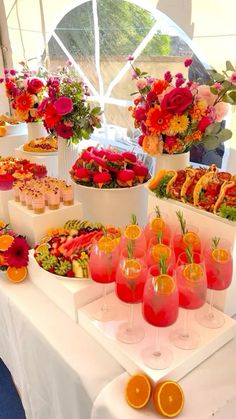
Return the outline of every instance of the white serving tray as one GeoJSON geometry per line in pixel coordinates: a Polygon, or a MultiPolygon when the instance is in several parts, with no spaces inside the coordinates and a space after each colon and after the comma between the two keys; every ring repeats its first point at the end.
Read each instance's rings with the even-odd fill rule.
{"type": "Polygon", "coordinates": [[[170,348],[173,353],[173,362],[169,368],[162,370],[154,370],[146,366],[143,362],[141,355],[142,351],[148,346],[153,343],[154,338],[153,327],[143,320],[141,311],[140,303],[134,306],[134,320],[145,328],[145,336],[143,340],[136,344],[124,344],[116,339],[116,331],[119,325],[129,318],[129,305],[121,303],[113,292],[107,296],[107,304],[112,307],[116,312],[116,316],[114,320],[109,322],[101,322],[94,319],[94,314],[98,311],[101,306],[101,299],[96,300],[80,309],[78,313],[79,319],[79,324],[89,333],[119,362],[130,374],[134,374],[141,370],[145,373],[155,382],[164,379],[168,379],[179,380],[210,356],[234,337],[236,333],[236,321],[224,314],[225,322],[221,328],[217,329],[208,329],[201,326],[196,322],[194,310],[190,312],[190,321],[191,327],[199,333],[201,337],[201,344],[196,350],[183,350],[175,347],[169,340],[169,333],[182,325],[182,318],[184,310],[180,309],[180,314],[176,323],[170,327],[166,328],[161,328],[160,333],[161,344],[170,348]]]}
{"type": "Polygon", "coordinates": [[[231,317],[236,314],[236,305],[235,301],[236,291],[236,223],[220,217],[216,215],[194,207],[190,205],[170,199],[159,199],[151,192],[149,192],[148,212],[152,212],[157,204],[161,212],[166,213],[169,217],[170,222],[173,228],[177,227],[178,223],[176,213],[177,210],[181,210],[183,213],[187,223],[195,226],[199,229],[199,233],[203,240],[204,241],[216,236],[218,236],[226,239],[232,243],[233,261],[233,280],[228,290],[222,291],[218,291],[214,293],[215,297],[214,301],[217,308],[218,308],[231,317]]]}
{"type": "MultiPolygon", "coordinates": [[[[32,249],[29,253],[29,266],[28,264],[29,279],[42,291],[63,311],[74,321],[78,323],[78,309],[81,307],[102,296],[103,288],[101,285],[96,283],[90,279],[74,279],[64,278],[46,271],[40,267],[34,258],[34,250],[32,249]]],[[[108,287],[108,292],[110,292],[114,289],[114,284],[110,284],[108,287]]]]}
{"type": "Polygon", "coordinates": [[[72,205],[66,206],[61,203],[59,209],[51,210],[47,207],[45,207],[45,212],[41,214],[35,214],[33,210],[28,209],[20,203],[13,200],[10,200],[8,203],[9,215],[11,226],[13,230],[20,234],[27,236],[30,246],[33,247],[45,236],[48,229],[55,227],[62,227],[66,221],[74,219],[82,219],[82,205],[78,202],[76,202],[72,205]]]}

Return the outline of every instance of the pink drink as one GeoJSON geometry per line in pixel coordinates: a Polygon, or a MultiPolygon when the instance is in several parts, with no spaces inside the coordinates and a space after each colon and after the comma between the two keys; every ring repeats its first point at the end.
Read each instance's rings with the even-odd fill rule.
{"type": "Polygon", "coordinates": [[[176,285],[174,282],[174,286],[171,292],[162,292],[156,291],[153,282],[153,277],[157,277],[159,274],[157,267],[150,267],[150,275],[145,285],[143,297],[143,303],[142,310],[144,319],[150,324],[157,327],[167,327],[173,324],[177,319],[178,315],[179,299],[178,290],[176,285]]]}
{"type": "Polygon", "coordinates": [[[90,272],[92,279],[96,282],[104,284],[115,282],[116,270],[118,262],[118,248],[109,253],[104,252],[99,250],[97,245],[94,245],[91,252],[89,263],[90,272]]]}
{"type": "MultiPolygon", "coordinates": [[[[169,245],[171,241],[171,230],[167,223],[165,226],[163,230],[161,241],[164,244],[169,245]]],[[[150,240],[157,237],[157,235],[153,230],[152,232],[150,224],[149,222],[146,226],[144,231],[147,243],[148,245],[150,241],[150,240]]]]}
{"type": "MultiPolygon", "coordinates": [[[[179,266],[176,270],[177,282],[179,293],[179,303],[180,307],[187,309],[197,309],[203,306],[206,300],[207,287],[206,280],[206,276],[204,270],[204,265],[195,263],[193,264],[188,264],[179,266]],[[188,270],[186,269],[191,269],[191,265],[197,266],[199,265],[199,269],[202,271],[202,275],[198,274],[191,279],[190,280],[187,274],[188,270]]],[[[195,272],[198,268],[194,268],[195,272]]]]}
{"type": "Polygon", "coordinates": [[[205,251],[205,261],[207,280],[207,285],[209,289],[218,290],[223,290],[228,288],[232,282],[233,266],[232,258],[230,254],[228,259],[224,261],[217,260],[212,257],[212,253],[211,249],[205,251]]]}
{"type": "MultiPolygon", "coordinates": [[[[173,247],[176,259],[177,260],[180,254],[184,252],[189,245],[188,243],[185,243],[183,236],[183,234],[179,231],[177,231],[174,236],[173,241],[173,247]]],[[[192,250],[196,253],[202,254],[201,253],[201,246],[200,239],[195,241],[191,243],[192,250]]]]}
{"type": "Polygon", "coordinates": [[[142,301],[144,286],[146,280],[147,274],[147,267],[144,261],[141,259],[136,258],[132,259],[125,258],[121,258],[120,262],[117,269],[116,276],[116,294],[120,300],[126,303],[138,303],[142,301]],[[127,261],[131,261],[130,260],[134,261],[134,267],[129,269],[126,268],[127,261]],[[139,266],[140,268],[135,269],[135,265],[139,266]]]}
{"type": "Polygon", "coordinates": [[[172,249],[167,245],[163,243],[159,243],[157,242],[157,238],[152,238],[149,243],[146,259],[148,267],[159,263],[161,257],[165,256],[167,257],[166,262],[168,267],[170,266],[174,266],[175,264],[175,256],[172,249]]]}

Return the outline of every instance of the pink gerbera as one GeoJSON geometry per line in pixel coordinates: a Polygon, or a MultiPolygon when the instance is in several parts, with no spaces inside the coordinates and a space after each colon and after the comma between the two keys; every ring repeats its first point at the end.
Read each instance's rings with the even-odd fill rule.
{"type": "Polygon", "coordinates": [[[59,115],[65,115],[69,113],[73,110],[73,102],[71,99],[71,98],[64,96],[60,96],[54,103],[54,105],[56,110],[59,115]]]}
{"type": "Polygon", "coordinates": [[[4,254],[4,256],[9,266],[17,268],[19,268],[23,266],[27,266],[28,262],[28,252],[30,248],[26,240],[22,237],[18,237],[16,238],[15,238],[12,244],[4,254]]]}

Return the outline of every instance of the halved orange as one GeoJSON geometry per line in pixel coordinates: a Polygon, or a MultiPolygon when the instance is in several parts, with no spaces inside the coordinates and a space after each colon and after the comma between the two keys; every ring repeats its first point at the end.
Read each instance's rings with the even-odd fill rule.
{"type": "Polygon", "coordinates": [[[188,246],[195,246],[199,244],[200,242],[199,236],[194,232],[186,232],[188,233],[184,234],[183,238],[183,242],[188,246]]]}
{"type": "Polygon", "coordinates": [[[14,240],[14,239],[15,238],[10,235],[7,234],[5,235],[0,236],[0,251],[5,251],[10,247],[14,240]]]}
{"type": "Polygon", "coordinates": [[[177,382],[170,380],[166,380],[156,384],[153,393],[153,400],[154,406],[158,413],[166,417],[173,418],[180,414],[183,408],[184,404],[184,396],[183,391],[181,387],[177,382]]]}
{"type": "Polygon", "coordinates": [[[100,251],[107,253],[111,253],[114,249],[116,245],[115,241],[111,237],[107,236],[103,236],[99,239],[98,243],[98,247],[100,251]]]}
{"type": "Polygon", "coordinates": [[[162,232],[164,231],[165,227],[165,223],[163,219],[159,217],[157,217],[153,219],[150,224],[151,231],[157,234],[157,233],[162,232]]]}
{"type": "Polygon", "coordinates": [[[7,276],[7,277],[11,282],[15,283],[19,283],[25,280],[28,272],[27,268],[24,266],[19,268],[13,267],[8,267],[6,272],[7,276]]]}
{"type": "Polygon", "coordinates": [[[223,262],[223,263],[228,261],[230,257],[229,251],[226,249],[221,248],[217,248],[212,251],[212,258],[217,262],[223,262]]]}
{"type": "Polygon", "coordinates": [[[136,224],[130,224],[125,228],[124,235],[126,239],[131,240],[136,240],[141,236],[142,230],[140,226],[136,224]]]}
{"type": "Polygon", "coordinates": [[[153,259],[157,262],[158,262],[162,259],[160,258],[166,258],[166,259],[170,256],[171,252],[170,248],[166,245],[162,244],[156,244],[151,248],[151,252],[153,259]]]}
{"type": "Polygon", "coordinates": [[[169,295],[173,292],[175,288],[175,284],[174,279],[170,276],[166,274],[161,274],[158,276],[153,278],[153,283],[155,291],[161,294],[169,295]]]}
{"type": "Polygon", "coordinates": [[[199,264],[195,263],[190,263],[184,267],[183,274],[184,276],[188,281],[195,282],[201,281],[202,278],[204,273],[202,268],[199,264]]]}
{"type": "Polygon", "coordinates": [[[134,279],[138,277],[141,271],[142,267],[141,263],[138,260],[134,259],[127,259],[124,264],[122,269],[125,276],[129,279],[134,279]]]}
{"type": "Polygon", "coordinates": [[[146,375],[139,373],[141,374],[136,374],[130,377],[126,385],[125,394],[126,401],[127,401],[130,406],[136,409],[140,409],[147,405],[151,395],[151,383],[149,379],[146,375]]]}

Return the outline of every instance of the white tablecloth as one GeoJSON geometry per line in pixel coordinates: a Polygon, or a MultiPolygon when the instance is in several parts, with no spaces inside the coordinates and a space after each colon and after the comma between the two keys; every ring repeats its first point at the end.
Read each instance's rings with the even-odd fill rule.
{"type": "Polygon", "coordinates": [[[27,133],[25,134],[8,135],[6,136],[0,137],[0,156],[15,156],[15,149],[20,146],[26,142],[27,142],[28,137],[27,133]]]}
{"type": "MultiPolygon", "coordinates": [[[[124,400],[124,390],[128,375],[112,357],[105,351],[84,331],[77,325],[30,282],[17,285],[7,282],[3,274],[1,274],[0,283],[0,355],[10,370],[22,397],[27,419],[137,419],[145,417],[152,419],[157,417],[151,405],[143,410],[137,411],[130,408],[124,400]]],[[[213,415],[215,419],[235,419],[236,403],[236,339],[234,339],[180,381],[186,396],[186,406],[180,418],[184,419],[212,419],[213,415]]]]}

